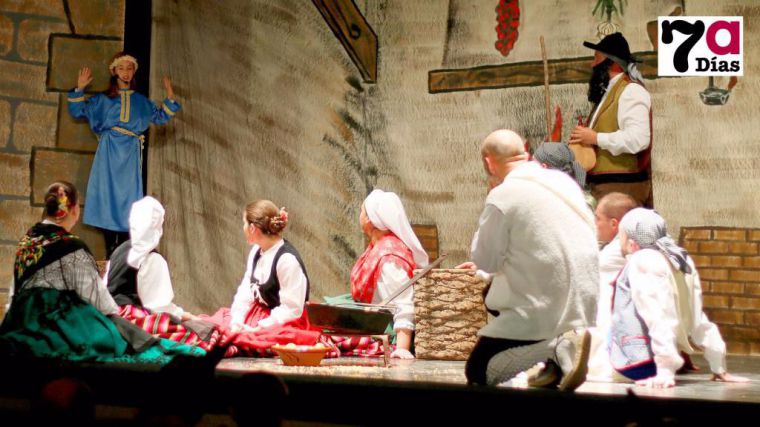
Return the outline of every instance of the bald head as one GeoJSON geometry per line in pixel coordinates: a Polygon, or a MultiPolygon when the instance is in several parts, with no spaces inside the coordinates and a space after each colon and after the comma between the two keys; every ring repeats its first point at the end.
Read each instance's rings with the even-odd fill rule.
{"type": "Polygon", "coordinates": [[[523,139],[514,131],[502,129],[493,132],[486,137],[481,145],[481,153],[484,167],[488,175],[488,182],[489,190],[494,187],[500,184],[511,171],[527,159],[525,152],[523,139]]]}
{"type": "Polygon", "coordinates": [[[525,153],[523,139],[515,132],[510,130],[502,129],[493,132],[485,138],[481,145],[481,154],[483,157],[490,156],[497,160],[501,160],[521,154],[525,153]]]}

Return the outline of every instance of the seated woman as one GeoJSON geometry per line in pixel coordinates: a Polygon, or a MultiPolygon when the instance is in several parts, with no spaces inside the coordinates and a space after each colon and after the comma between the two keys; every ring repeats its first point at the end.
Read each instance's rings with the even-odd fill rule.
{"type": "Polygon", "coordinates": [[[219,333],[215,325],[200,320],[195,316],[173,303],[174,294],[167,262],[156,250],[162,235],[165,210],[158,200],[148,196],[133,203],[129,215],[130,239],[119,246],[112,254],[107,274],[107,288],[120,308],[119,312],[121,316],[155,336],[186,344],[198,345],[205,350],[210,350],[218,340],[219,333]]]}
{"type": "MultiPolygon", "coordinates": [[[[369,245],[356,262],[350,274],[352,299],[357,302],[377,304],[398,290],[402,284],[412,277],[414,268],[424,268],[428,262],[428,257],[411,227],[400,199],[395,193],[375,189],[363,202],[359,218],[360,227],[369,240],[369,245]]],[[[391,357],[408,359],[415,358],[410,351],[414,324],[413,289],[409,288],[393,300],[397,308],[393,320],[393,329],[396,335],[396,349],[392,352],[391,357]]],[[[334,338],[342,355],[375,355],[380,353],[374,345],[367,347],[369,341],[366,337],[360,341],[338,337],[334,338]]]]}
{"type": "Polygon", "coordinates": [[[235,336],[227,355],[272,356],[271,345],[293,343],[301,345],[314,345],[319,337],[318,332],[308,330],[308,321],[304,307],[309,295],[309,281],[303,261],[293,245],[280,236],[288,222],[288,215],[284,208],[280,209],[269,200],[260,200],[247,204],[243,215],[243,231],[248,244],[252,246],[247,262],[244,276],[238,288],[231,307],[221,309],[212,317],[201,316],[230,330],[235,336]]]}
{"type": "Polygon", "coordinates": [[[44,219],[29,230],[19,243],[14,266],[14,294],[9,310],[0,328],[0,354],[23,357],[32,356],[77,360],[167,362],[176,354],[204,355],[205,351],[193,347],[173,344],[168,341],[155,339],[118,316],[118,307],[99,277],[95,262],[86,244],[70,232],[80,217],[77,191],[71,183],[57,182],[48,187],[45,197],[44,219]]]}

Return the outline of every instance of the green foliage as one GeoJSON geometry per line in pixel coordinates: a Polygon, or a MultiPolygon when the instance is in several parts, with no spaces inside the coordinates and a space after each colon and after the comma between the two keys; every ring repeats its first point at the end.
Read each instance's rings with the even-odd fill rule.
{"type": "Polygon", "coordinates": [[[628,0],[617,0],[617,6],[615,0],[598,0],[592,12],[594,16],[598,13],[600,17],[609,21],[610,21],[613,14],[620,16],[624,15],[624,8],[627,4],[628,0]]]}

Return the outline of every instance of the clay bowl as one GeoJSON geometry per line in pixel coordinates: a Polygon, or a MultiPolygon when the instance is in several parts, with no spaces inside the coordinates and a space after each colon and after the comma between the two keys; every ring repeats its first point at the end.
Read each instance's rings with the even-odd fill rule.
{"type": "Polygon", "coordinates": [[[302,346],[289,347],[281,345],[276,345],[271,348],[276,352],[281,359],[284,365],[291,366],[319,366],[326,353],[330,350],[328,347],[302,346]]]}

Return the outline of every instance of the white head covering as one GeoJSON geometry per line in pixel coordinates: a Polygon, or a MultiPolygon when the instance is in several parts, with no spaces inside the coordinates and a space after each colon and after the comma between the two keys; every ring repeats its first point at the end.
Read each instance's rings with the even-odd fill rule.
{"type": "Polygon", "coordinates": [[[158,245],[163,231],[162,226],[163,224],[165,211],[161,204],[153,197],[147,196],[132,204],[129,217],[130,229],[131,248],[127,256],[127,264],[134,268],[138,269],[149,253],[155,249],[158,245]]]}
{"type": "Polygon", "coordinates": [[[678,246],[668,234],[665,219],[653,210],[642,208],[635,208],[624,215],[619,224],[619,228],[630,238],[642,248],[649,248],[658,250],[668,258],[674,267],[682,271],[687,274],[691,274],[691,268],[687,260],[688,254],[686,250],[678,246]]]}
{"type": "Polygon", "coordinates": [[[130,55],[123,55],[114,59],[110,65],[109,64],[109,69],[112,70],[116,68],[120,62],[129,62],[133,63],[134,67],[134,70],[137,71],[138,67],[137,59],[130,55]]]}
{"type": "Polygon", "coordinates": [[[428,256],[413,231],[399,197],[394,192],[385,192],[376,188],[367,197],[364,202],[364,207],[367,215],[372,224],[378,229],[383,230],[388,230],[394,233],[412,252],[417,268],[424,268],[428,263],[428,256]]]}

